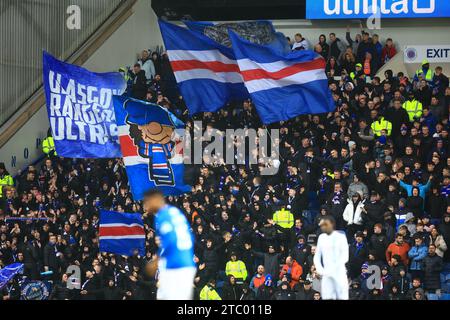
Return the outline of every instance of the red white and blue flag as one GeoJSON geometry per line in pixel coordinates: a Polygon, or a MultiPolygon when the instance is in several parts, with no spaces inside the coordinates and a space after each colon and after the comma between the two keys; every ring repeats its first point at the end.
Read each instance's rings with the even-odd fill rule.
{"type": "Polygon", "coordinates": [[[284,36],[274,30],[272,24],[266,21],[246,22],[217,25],[201,22],[185,22],[189,30],[160,20],[161,32],[178,85],[191,114],[216,111],[231,101],[252,98],[261,119],[264,124],[288,120],[302,114],[314,114],[330,112],[335,108],[325,72],[325,61],[313,51],[291,51],[284,36]]]}
{"type": "Polygon", "coordinates": [[[167,196],[172,195],[176,196],[191,191],[191,186],[184,184],[184,123],[167,110],[158,105],[123,96],[114,96],[113,100],[119,139],[123,158],[132,194],[134,200],[142,200],[145,192],[152,188],[158,188],[167,196]],[[159,127],[153,139],[142,132],[150,125],[159,127]]]}
{"type": "Polygon", "coordinates": [[[246,87],[255,105],[262,122],[266,124],[288,120],[302,114],[316,114],[334,111],[335,105],[328,84],[325,68],[326,64],[325,60],[313,51],[294,51],[284,54],[276,52],[267,46],[255,44],[243,39],[234,33],[230,32],[233,49],[246,87]]]}
{"type": "Polygon", "coordinates": [[[214,112],[225,106],[228,102],[241,100],[249,98],[248,93],[244,85],[243,80],[233,53],[232,49],[219,44],[201,33],[160,20],[159,25],[168,56],[179,88],[182,94],[191,115],[201,112],[214,112]]]}
{"type": "Polygon", "coordinates": [[[135,213],[123,213],[111,211],[100,210],[99,237],[99,247],[101,252],[105,252],[128,256],[132,256],[137,249],[140,255],[145,255],[145,232],[141,214],[135,213]]]}

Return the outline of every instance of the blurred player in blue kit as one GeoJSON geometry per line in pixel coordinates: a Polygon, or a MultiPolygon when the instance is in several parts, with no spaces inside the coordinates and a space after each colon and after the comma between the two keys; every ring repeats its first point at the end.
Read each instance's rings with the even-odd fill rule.
{"type": "Polygon", "coordinates": [[[158,258],[148,264],[146,269],[148,274],[152,276],[156,273],[157,268],[159,272],[159,278],[157,296],[157,300],[191,300],[193,297],[193,284],[196,271],[194,260],[194,254],[193,237],[187,220],[183,213],[176,207],[166,204],[163,193],[156,189],[151,189],[144,194],[143,206],[145,214],[151,214],[155,215],[155,226],[156,234],[160,239],[160,245],[158,258]]]}

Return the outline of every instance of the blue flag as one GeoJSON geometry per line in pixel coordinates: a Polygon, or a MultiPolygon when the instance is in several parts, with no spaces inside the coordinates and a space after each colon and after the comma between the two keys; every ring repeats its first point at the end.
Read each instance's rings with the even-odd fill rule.
{"type": "Polygon", "coordinates": [[[23,267],[25,266],[21,263],[14,263],[7,266],[0,270],[0,289],[4,287],[11,279],[13,279],[16,274],[23,272],[23,267]]]}
{"type": "Polygon", "coordinates": [[[166,195],[179,195],[190,191],[191,187],[184,184],[184,141],[183,141],[185,124],[167,110],[158,105],[126,97],[115,96],[113,99],[119,133],[120,144],[133,198],[140,201],[147,190],[157,187],[166,195]]]}
{"type": "Polygon", "coordinates": [[[137,213],[123,213],[111,211],[100,210],[99,233],[99,248],[101,252],[105,252],[128,256],[132,256],[136,249],[142,257],[145,255],[145,232],[141,214],[137,213]]]}
{"type": "Polygon", "coordinates": [[[203,34],[159,20],[159,25],[168,56],[179,88],[182,94],[191,115],[201,112],[214,112],[226,105],[228,102],[246,99],[249,97],[238,68],[232,49],[217,43],[203,34]]]}
{"type": "Polygon", "coordinates": [[[93,73],[81,67],[62,62],[44,51],[43,56],[43,79],[47,105],[47,109],[56,151],[59,156],[75,158],[107,158],[120,157],[120,147],[118,143],[117,127],[113,109],[112,96],[122,94],[126,88],[125,79],[118,73],[93,73]]]}
{"type": "Polygon", "coordinates": [[[326,61],[313,51],[294,51],[285,53],[278,52],[269,46],[256,44],[241,38],[235,32],[230,32],[233,49],[246,87],[255,105],[262,122],[266,124],[288,120],[302,114],[315,114],[332,112],[335,108],[325,71],[326,61]]]}

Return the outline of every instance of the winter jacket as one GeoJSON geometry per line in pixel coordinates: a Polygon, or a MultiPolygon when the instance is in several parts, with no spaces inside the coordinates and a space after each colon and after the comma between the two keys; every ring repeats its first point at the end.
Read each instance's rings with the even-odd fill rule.
{"type": "Polygon", "coordinates": [[[212,287],[207,284],[207,285],[204,286],[200,293],[200,300],[222,300],[222,299],[217,292],[214,287],[212,287]]]}
{"type": "Polygon", "coordinates": [[[383,47],[381,57],[382,61],[382,65],[386,63],[396,55],[397,53],[395,46],[389,47],[387,45],[383,47]]]}
{"type": "Polygon", "coordinates": [[[311,288],[310,290],[304,290],[306,289],[302,286],[296,293],[296,300],[313,300],[314,294],[317,292],[311,288]]]}
{"type": "Polygon", "coordinates": [[[408,243],[404,242],[400,245],[395,242],[389,245],[386,251],[386,259],[388,263],[390,261],[392,256],[397,255],[401,256],[401,261],[404,265],[408,265],[409,261],[408,254],[410,247],[408,243]]]}
{"type": "MultiPolygon", "coordinates": [[[[428,191],[431,185],[431,181],[428,181],[427,184],[424,185],[420,184],[417,186],[419,190],[419,194],[422,199],[424,199],[426,198],[426,194],[428,191]]],[[[399,185],[407,192],[408,196],[412,196],[412,194],[413,186],[402,181],[400,181],[399,185]]]]}
{"type": "Polygon", "coordinates": [[[411,196],[407,198],[407,206],[409,210],[413,213],[414,217],[418,218],[422,218],[423,214],[423,210],[424,204],[423,199],[419,196],[411,196]]]}
{"type": "Polygon", "coordinates": [[[424,290],[422,288],[418,288],[414,290],[410,293],[411,300],[427,300],[427,299],[425,295],[424,290]],[[421,294],[420,298],[417,298],[416,295],[417,291],[418,292],[421,294]]]}
{"type": "Polygon", "coordinates": [[[356,287],[358,288],[351,287],[349,291],[349,300],[366,300],[366,295],[364,291],[360,287],[356,287]]]}
{"type": "Polygon", "coordinates": [[[425,273],[424,282],[425,288],[428,290],[435,290],[441,288],[440,275],[443,268],[443,263],[442,258],[435,254],[433,255],[428,255],[424,258],[423,263],[423,269],[425,273]]]}
{"type": "Polygon", "coordinates": [[[448,248],[443,236],[439,234],[433,242],[433,239],[430,234],[429,239],[429,243],[433,243],[436,247],[436,253],[439,257],[443,258],[445,253],[446,252],[448,248]]]}
{"type": "Polygon", "coordinates": [[[336,40],[330,44],[330,48],[329,55],[328,59],[335,56],[336,60],[340,61],[344,52],[345,52],[345,44],[338,38],[336,38],[336,40]]]}
{"type": "Polygon", "coordinates": [[[365,209],[367,213],[362,215],[364,223],[366,227],[372,229],[375,223],[382,223],[384,220],[384,212],[386,212],[386,208],[384,204],[379,201],[374,201],[376,202],[366,202],[364,206],[365,209]]]}
{"type": "Polygon", "coordinates": [[[227,262],[225,272],[227,276],[233,275],[236,279],[246,280],[247,276],[247,270],[246,266],[241,260],[233,261],[231,261],[231,260],[227,262]]]}
{"type": "Polygon", "coordinates": [[[386,235],[382,234],[375,234],[375,233],[371,235],[370,240],[370,246],[369,244],[370,249],[374,251],[376,256],[376,259],[379,260],[383,259],[384,256],[387,248],[389,244],[386,235]]]}
{"type": "Polygon", "coordinates": [[[263,285],[259,287],[256,294],[256,300],[272,300],[274,295],[274,289],[265,285],[263,285]]]}
{"type": "MultiPolygon", "coordinates": [[[[450,223],[446,223],[444,220],[439,226],[439,231],[442,236],[443,236],[444,240],[446,243],[450,243],[450,223]]],[[[444,255],[444,262],[449,262],[450,260],[450,251],[448,250],[447,249],[444,255]]]]}
{"type": "Polygon", "coordinates": [[[49,297],[49,300],[70,300],[72,299],[74,294],[74,290],[67,288],[67,282],[62,282],[64,283],[56,284],[54,287],[49,297]]]}
{"type": "Polygon", "coordinates": [[[355,277],[360,273],[362,264],[366,261],[367,261],[368,253],[368,249],[367,245],[363,242],[359,244],[355,242],[349,246],[349,255],[348,268],[350,273],[352,277],[355,277]]]}
{"type": "Polygon", "coordinates": [[[309,44],[307,40],[303,38],[302,38],[300,42],[295,42],[292,47],[292,50],[309,50],[309,44]]]}
{"type": "Polygon", "coordinates": [[[311,253],[311,247],[306,244],[302,244],[304,245],[297,244],[291,249],[290,254],[294,260],[296,260],[300,265],[304,266],[306,262],[307,258],[311,253]]]}
{"type": "Polygon", "coordinates": [[[281,253],[272,253],[274,254],[266,253],[262,253],[254,251],[255,255],[255,256],[263,258],[264,260],[263,264],[266,272],[266,274],[275,275],[279,274],[279,269],[281,253]]]}
{"type": "Polygon", "coordinates": [[[235,300],[233,301],[239,300],[240,296],[241,296],[242,292],[241,288],[237,285],[232,285],[228,283],[224,285],[222,291],[222,296],[223,300],[235,300]]]}
{"type": "Polygon", "coordinates": [[[213,274],[217,271],[219,260],[219,258],[218,253],[216,248],[206,248],[203,252],[203,261],[205,265],[209,272],[213,274]]]}
{"type": "Polygon", "coordinates": [[[256,293],[258,288],[263,285],[266,279],[265,275],[263,275],[259,277],[257,275],[253,276],[253,277],[250,282],[249,288],[255,292],[253,293],[256,293]]]}
{"type": "Polygon", "coordinates": [[[255,293],[251,290],[247,290],[245,293],[244,290],[241,294],[241,295],[238,300],[247,301],[255,300],[255,293]]]}
{"type": "Polygon", "coordinates": [[[348,199],[348,203],[344,210],[343,215],[344,222],[345,220],[348,226],[354,224],[358,225],[362,225],[363,220],[362,219],[362,210],[364,206],[364,202],[360,202],[356,205],[356,209],[355,210],[354,205],[351,199],[348,199]]]}
{"type": "Polygon", "coordinates": [[[300,265],[294,260],[291,267],[290,268],[287,264],[283,265],[279,277],[281,280],[284,274],[290,274],[291,278],[290,283],[289,283],[292,289],[297,283],[298,283],[300,278],[303,273],[303,269],[301,265],[300,265]]]}
{"type": "Polygon", "coordinates": [[[152,59],[150,58],[146,60],[145,61],[141,60],[138,61],[142,69],[143,71],[144,69],[146,79],[149,80],[153,79],[153,78],[155,75],[155,67],[152,59]]]}
{"type": "Polygon", "coordinates": [[[414,246],[410,249],[408,253],[408,257],[409,257],[411,262],[410,269],[416,271],[423,270],[423,260],[427,255],[427,245],[423,244],[419,246],[414,246]]]}
{"type": "Polygon", "coordinates": [[[275,293],[274,299],[277,300],[295,300],[296,297],[295,294],[288,289],[287,290],[283,290],[281,289],[275,293]]]}
{"type": "Polygon", "coordinates": [[[410,281],[406,275],[403,277],[399,277],[395,279],[393,284],[395,284],[398,288],[400,293],[404,296],[406,296],[410,286],[410,281]]]}

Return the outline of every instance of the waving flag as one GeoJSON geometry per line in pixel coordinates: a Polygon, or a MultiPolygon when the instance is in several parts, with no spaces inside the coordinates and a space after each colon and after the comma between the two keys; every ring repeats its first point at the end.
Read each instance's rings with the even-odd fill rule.
{"type": "Polygon", "coordinates": [[[113,99],[121,149],[134,200],[142,200],[144,192],[151,188],[157,187],[166,195],[179,195],[190,191],[191,187],[184,184],[184,161],[183,148],[184,124],[171,113],[158,105],[130,98],[115,96],[113,99]]]}
{"type": "Polygon", "coordinates": [[[291,51],[291,48],[284,34],[276,31],[271,22],[262,20],[260,21],[247,21],[241,22],[219,23],[215,24],[210,22],[183,21],[188,28],[201,34],[213,40],[218,44],[225,47],[232,48],[232,43],[229,34],[230,31],[234,32],[240,37],[254,44],[269,46],[272,50],[281,54],[287,53],[291,51]]]}
{"type": "Polygon", "coordinates": [[[221,45],[204,35],[160,20],[159,25],[169,59],[179,87],[191,115],[201,112],[214,112],[221,108],[229,102],[235,100],[242,100],[249,97],[238,68],[232,49],[221,45]]]}
{"type": "Polygon", "coordinates": [[[116,72],[104,73],[94,73],[79,66],[73,65],[60,61],[45,51],[43,57],[43,70],[44,86],[47,104],[47,111],[58,156],[77,158],[111,158],[120,156],[120,147],[118,142],[117,129],[113,111],[112,96],[122,94],[126,88],[126,84],[121,74],[116,72]]]}
{"type": "Polygon", "coordinates": [[[111,211],[100,210],[99,235],[99,245],[100,251],[122,255],[131,256],[135,250],[138,250],[140,255],[145,255],[145,233],[144,226],[141,215],[137,213],[122,213],[111,211]]]}
{"type": "Polygon", "coordinates": [[[241,38],[233,32],[230,32],[230,37],[239,68],[247,89],[255,105],[259,115],[264,124],[288,120],[302,114],[316,114],[334,111],[335,107],[328,85],[328,81],[325,72],[325,60],[312,51],[295,51],[283,54],[275,51],[269,46],[255,44],[241,38]]]}
{"type": "Polygon", "coordinates": [[[23,267],[25,266],[21,263],[14,263],[7,266],[0,270],[0,289],[4,287],[11,279],[13,279],[16,274],[23,272],[23,267]]]}

